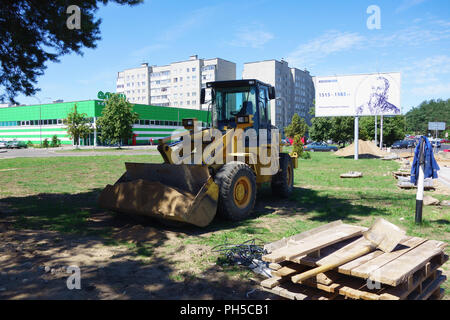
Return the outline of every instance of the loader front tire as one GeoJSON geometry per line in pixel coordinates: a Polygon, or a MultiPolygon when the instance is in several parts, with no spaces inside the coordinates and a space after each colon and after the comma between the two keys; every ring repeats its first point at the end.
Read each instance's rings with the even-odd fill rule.
{"type": "Polygon", "coordinates": [[[284,153],[280,153],[279,158],[280,171],[275,175],[273,176],[271,184],[272,193],[283,198],[289,197],[293,190],[293,184],[294,176],[293,165],[292,160],[289,154],[284,153]]]}
{"type": "Polygon", "coordinates": [[[224,165],[217,173],[214,179],[219,188],[218,214],[225,219],[235,221],[243,220],[249,217],[256,201],[256,178],[254,173],[250,167],[246,164],[241,162],[234,161],[224,165]]]}

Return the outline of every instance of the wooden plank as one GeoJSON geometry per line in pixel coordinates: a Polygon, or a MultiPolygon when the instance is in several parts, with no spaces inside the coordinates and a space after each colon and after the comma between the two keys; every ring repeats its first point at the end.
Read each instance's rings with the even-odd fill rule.
{"type": "Polygon", "coordinates": [[[348,225],[343,224],[339,226],[332,230],[326,231],[320,234],[315,235],[309,238],[307,238],[298,242],[299,244],[292,247],[288,253],[286,257],[289,260],[295,257],[307,254],[343,240],[362,234],[362,229],[356,226],[348,225]]]}
{"type": "Polygon", "coordinates": [[[290,266],[288,266],[282,267],[282,268],[276,271],[273,271],[271,272],[273,276],[279,277],[283,277],[290,276],[304,271],[308,268],[307,267],[299,264],[294,264],[290,266]]]}
{"type": "Polygon", "coordinates": [[[428,300],[442,300],[444,298],[445,294],[445,290],[442,288],[437,289],[431,296],[430,296],[428,300]]]}
{"type": "Polygon", "coordinates": [[[271,289],[262,287],[263,290],[280,296],[292,300],[325,300],[334,299],[335,295],[312,288],[299,284],[295,284],[286,282],[276,287],[271,289]]]}
{"type": "Polygon", "coordinates": [[[370,275],[370,279],[379,281],[392,286],[396,286],[407,280],[408,276],[421,268],[430,260],[435,256],[441,255],[447,243],[433,240],[429,240],[402,254],[396,259],[389,262],[377,270],[377,274],[371,273],[370,275]]]}
{"type": "Polygon", "coordinates": [[[364,237],[360,237],[360,238],[338,250],[327,256],[317,261],[316,264],[319,266],[334,264],[360,251],[364,248],[371,245],[371,242],[365,239],[364,237]]]}
{"type": "Polygon", "coordinates": [[[325,247],[321,249],[320,248],[320,253],[319,257],[313,252],[309,254],[297,257],[291,260],[293,262],[305,265],[312,267],[316,267],[317,265],[317,261],[331,254],[358,239],[362,237],[360,236],[356,236],[336,243],[325,247]]]}
{"type": "MultiPolygon", "coordinates": [[[[419,270],[414,274],[409,277],[412,283],[408,283],[406,287],[401,285],[394,287],[390,286],[383,290],[382,289],[381,300],[404,300],[414,291],[425,281],[432,276],[434,276],[441,264],[433,262],[433,260],[429,260],[431,261],[425,265],[422,270],[419,270]]],[[[419,292],[422,290],[418,290],[419,292]]]]}
{"type": "Polygon", "coordinates": [[[290,241],[294,241],[301,240],[305,238],[321,232],[335,227],[339,225],[343,224],[342,220],[338,220],[318,227],[292,236],[287,238],[284,238],[268,244],[264,245],[264,250],[265,248],[268,253],[270,253],[274,251],[287,245],[290,241]]]}
{"type": "Polygon", "coordinates": [[[438,288],[439,290],[440,285],[446,281],[447,277],[439,273],[436,279],[429,284],[423,291],[422,293],[414,298],[414,300],[427,300],[438,288]]]}
{"type": "Polygon", "coordinates": [[[341,275],[333,271],[329,271],[327,272],[318,274],[318,275],[312,278],[315,282],[319,284],[330,285],[334,282],[341,278],[341,275]]]}
{"type": "Polygon", "coordinates": [[[262,281],[261,281],[260,285],[265,288],[267,288],[271,289],[277,286],[281,283],[282,279],[281,277],[274,277],[266,279],[262,281]]]}
{"type": "Polygon", "coordinates": [[[281,264],[275,263],[271,263],[267,266],[272,270],[276,270],[274,271],[281,269],[283,266],[281,264]]]}
{"type": "Polygon", "coordinates": [[[359,235],[361,235],[365,228],[344,224],[340,224],[324,231],[312,235],[303,239],[288,243],[286,246],[275,250],[271,253],[262,257],[262,260],[267,262],[278,263],[287,260],[292,260],[293,258],[307,254],[343,240],[359,235]]]}
{"type": "Polygon", "coordinates": [[[351,271],[361,265],[364,264],[373,259],[384,253],[384,252],[380,250],[376,250],[359,258],[349,262],[339,267],[338,268],[338,272],[343,273],[341,274],[351,275],[351,271]]]}
{"type": "Polygon", "coordinates": [[[374,279],[375,276],[380,274],[376,271],[388,263],[398,258],[412,249],[426,241],[426,239],[419,238],[415,237],[406,237],[404,240],[400,241],[400,245],[393,251],[389,253],[384,253],[357,267],[351,270],[351,275],[354,276],[366,279],[369,278],[378,282],[385,283],[378,278],[374,279]]]}

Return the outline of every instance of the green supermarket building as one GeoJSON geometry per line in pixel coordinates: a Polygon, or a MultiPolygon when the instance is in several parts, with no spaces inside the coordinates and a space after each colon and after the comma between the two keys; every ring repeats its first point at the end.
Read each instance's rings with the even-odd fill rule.
{"type": "MultiPolygon", "coordinates": [[[[105,101],[99,100],[80,101],[21,106],[0,107],[0,141],[16,140],[40,144],[47,138],[49,142],[55,134],[62,144],[73,145],[74,141],[68,136],[63,121],[76,105],[78,113],[85,113],[92,123],[93,131],[90,136],[80,140],[80,145],[91,146],[101,145],[100,134],[96,129],[96,119],[101,116],[105,101]]],[[[139,116],[139,120],[133,125],[133,138],[123,143],[128,144],[153,144],[158,139],[169,136],[176,130],[184,130],[181,124],[182,118],[197,118],[200,123],[206,123],[208,116],[208,111],[181,108],[167,107],[137,104],[133,104],[133,109],[139,116]]]]}

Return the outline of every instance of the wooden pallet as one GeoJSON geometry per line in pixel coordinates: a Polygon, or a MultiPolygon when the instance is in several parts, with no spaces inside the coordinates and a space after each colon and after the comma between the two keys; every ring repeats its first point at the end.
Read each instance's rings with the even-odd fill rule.
{"type": "MultiPolygon", "coordinates": [[[[438,299],[442,297],[440,286],[447,278],[437,269],[448,260],[448,256],[444,254],[445,243],[438,241],[406,236],[393,252],[387,253],[377,250],[345,264],[334,270],[319,275],[302,283],[301,288],[307,287],[343,298],[373,300],[438,299]]],[[[367,245],[367,241],[360,234],[361,230],[347,228],[345,224],[335,222],[313,230],[265,246],[271,252],[262,259],[266,261],[272,261],[269,265],[275,277],[262,282],[261,286],[267,291],[277,288],[275,291],[285,290],[284,295],[292,297],[300,292],[292,291],[297,284],[291,283],[291,277],[314,267],[332,263],[352,253],[367,245]],[[337,231],[341,233],[332,234],[337,231]]],[[[323,297],[329,299],[333,296],[328,295],[323,297]]]]}

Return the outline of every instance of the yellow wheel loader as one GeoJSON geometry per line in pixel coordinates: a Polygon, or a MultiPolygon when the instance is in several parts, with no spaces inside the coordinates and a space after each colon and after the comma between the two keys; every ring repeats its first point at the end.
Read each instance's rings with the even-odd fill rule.
{"type": "MultiPolygon", "coordinates": [[[[199,128],[196,119],[183,119],[184,132],[159,140],[158,149],[164,160],[164,164],[126,163],[126,171],[115,184],[106,186],[99,198],[99,205],[103,208],[124,213],[151,217],[192,224],[201,227],[207,226],[217,214],[234,221],[249,218],[255,204],[257,188],[265,183],[271,183],[272,191],[280,197],[288,197],[293,188],[294,170],[298,164],[296,154],[281,153],[279,131],[271,124],[270,100],[275,99],[275,88],[257,80],[211,81],[205,85],[212,95],[209,102],[208,117],[212,121],[205,127],[199,128]]],[[[206,92],[205,87],[201,92],[200,100],[204,105],[206,92]]]]}

